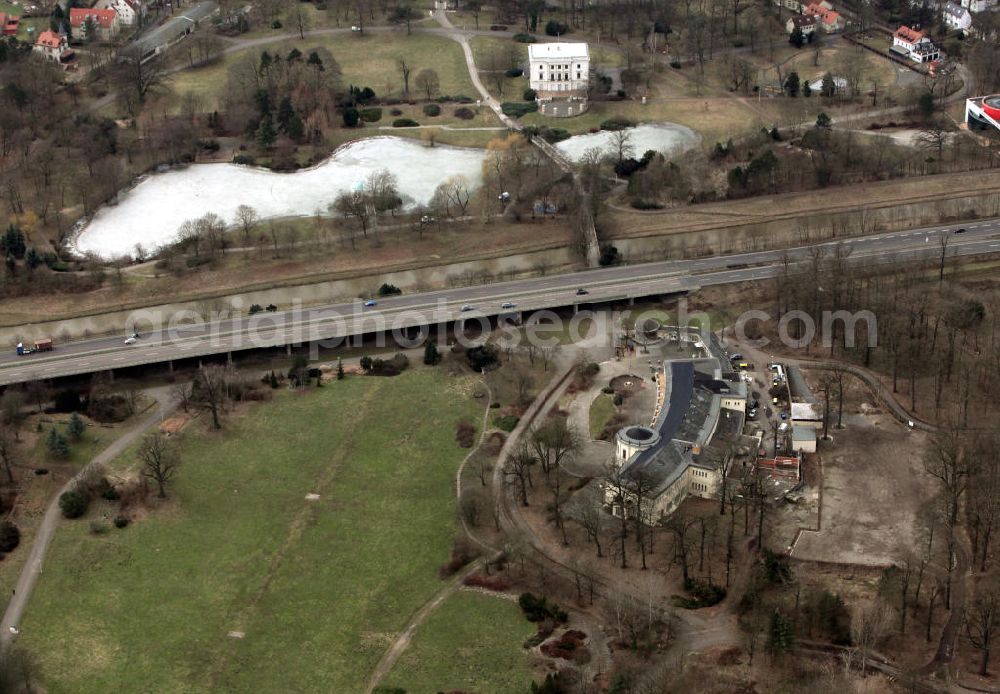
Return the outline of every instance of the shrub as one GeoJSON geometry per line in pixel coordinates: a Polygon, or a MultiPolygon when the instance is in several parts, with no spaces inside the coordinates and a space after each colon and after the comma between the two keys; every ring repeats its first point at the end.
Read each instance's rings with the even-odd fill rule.
{"type": "Polygon", "coordinates": [[[465,107],[461,107],[454,110],[454,117],[464,120],[470,120],[475,117],[475,113],[472,109],[465,107]]]}
{"type": "Polygon", "coordinates": [[[344,109],[342,116],[344,126],[348,128],[353,128],[358,126],[361,119],[359,110],[353,107],[349,107],[344,109]]]}
{"type": "Polygon", "coordinates": [[[519,421],[519,417],[512,415],[505,415],[494,418],[494,425],[498,428],[506,432],[511,432],[517,425],[519,421]]]}
{"type": "Polygon", "coordinates": [[[102,491],[101,496],[104,499],[108,501],[118,501],[120,498],[120,494],[115,487],[108,484],[108,486],[102,491]]]}
{"type": "Polygon", "coordinates": [[[489,344],[474,347],[466,351],[466,358],[469,365],[475,372],[481,372],[498,364],[498,357],[496,347],[489,344]]]}
{"type": "Polygon", "coordinates": [[[102,521],[98,520],[92,520],[89,524],[89,530],[92,534],[97,535],[101,535],[107,532],[109,528],[107,524],[102,521]]]}
{"type": "Polygon", "coordinates": [[[671,62],[670,60],[670,67],[674,69],[680,69],[682,66],[680,61],[676,60],[672,60],[671,62]]]}
{"type": "Polygon", "coordinates": [[[519,68],[511,68],[505,71],[505,76],[509,78],[516,78],[521,77],[524,73],[523,69],[519,68]]]}
{"type": "Polygon", "coordinates": [[[599,260],[599,265],[605,267],[617,264],[620,260],[620,255],[618,249],[614,246],[606,246],[601,250],[601,254],[599,260]]]}
{"type": "Polygon", "coordinates": [[[476,426],[472,423],[466,420],[458,421],[456,432],[456,440],[461,448],[471,448],[475,442],[476,426]]]}
{"type": "Polygon", "coordinates": [[[85,514],[89,506],[89,498],[77,489],[73,489],[63,493],[59,499],[59,505],[64,517],[70,519],[78,518],[85,514]]]}
{"type": "Polygon", "coordinates": [[[3,521],[0,525],[0,553],[8,553],[12,551],[19,545],[20,539],[20,533],[18,527],[9,521],[3,521]]]}
{"type": "Polygon", "coordinates": [[[563,623],[567,621],[568,617],[567,613],[555,604],[549,604],[545,597],[538,597],[529,592],[525,592],[520,595],[518,601],[519,606],[527,619],[532,622],[541,622],[545,620],[551,620],[557,623],[563,623]]]}
{"type": "Polygon", "coordinates": [[[522,94],[522,99],[527,102],[533,101],[537,98],[537,93],[534,89],[528,88],[522,94]]]}
{"type": "Polygon", "coordinates": [[[385,296],[391,296],[398,295],[402,294],[402,290],[396,286],[388,283],[383,283],[377,291],[378,296],[384,297],[385,296]]]}
{"type": "Polygon", "coordinates": [[[724,587],[699,579],[689,579],[685,584],[685,590],[692,596],[688,598],[677,596],[675,602],[678,606],[690,609],[696,609],[717,604],[725,598],[726,592],[724,587]]]}
{"type": "Polygon", "coordinates": [[[380,376],[394,376],[399,374],[409,366],[409,359],[403,354],[397,354],[388,360],[366,356],[360,360],[360,365],[365,372],[369,375],[380,376]]]}
{"type": "Polygon", "coordinates": [[[429,340],[425,343],[423,361],[425,365],[431,366],[439,364],[442,358],[437,346],[433,340],[429,340]]]}
{"type": "Polygon", "coordinates": [[[615,131],[622,130],[635,126],[635,122],[623,116],[615,116],[604,121],[600,125],[600,129],[603,130],[615,131]]]}
{"type": "Polygon", "coordinates": [[[523,33],[518,33],[512,37],[514,41],[527,44],[534,43],[538,40],[535,37],[529,34],[523,33]]]}
{"type": "Polygon", "coordinates": [[[393,121],[392,126],[395,127],[413,127],[420,126],[418,122],[412,119],[408,118],[398,118],[393,121]]]}
{"type": "Polygon", "coordinates": [[[441,107],[437,104],[432,103],[428,103],[423,106],[422,110],[425,115],[431,117],[435,117],[440,115],[441,111],[441,107]]]}
{"type": "Polygon", "coordinates": [[[472,587],[477,587],[493,591],[501,592],[511,589],[512,583],[508,578],[497,575],[489,576],[477,573],[466,577],[463,581],[464,585],[472,587]]]}
{"type": "Polygon", "coordinates": [[[478,552],[469,544],[462,540],[456,540],[452,550],[449,562],[441,566],[438,571],[439,578],[447,578],[457,573],[460,569],[478,556],[478,552]]]}
{"type": "Polygon", "coordinates": [[[500,408],[500,403],[498,402],[493,402],[490,404],[490,408],[492,409],[496,409],[500,408]]]}
{"type": "Polygon", "coordinates": [[[546,35],[555,37],[567,34],[570,30],[569,26],[554,19],[551,19],[546,23],[545,30],[546,35]]]}
{"type": "Polygon", "coordinates": [[[663,204],[653,201],[649,201],[642,199],[635,199],[630,202],[630,206],[634,209],[641,210],[659,210],[664,208],[663,204]]]}
{"type": "Polygon", "coordinates": [[[130,522],[128,518],[121,515],[115,517],[113,522],[115,527],[119,529],[125,528],[130,522]]]}
{"type": "Polygon", "coordinates": [[[254,156],[246,154],[235,154],[232,160],[232,163],[239,165],[253,166],[257,163],[254,156]]]}
{"type": "Polygon", "coordinates": [[[514,118],[518,118],[538,110],[538,104],[533,102],[529,103],[519,102],[504,102],[501,107],[503,113],[508,116],[514,118]]]}
{"type": "Polygon", "coordinates": [[[368,107],[360,110],[360,118],[365,122],[377,122],[381,120],[382,116],[382,107],[368,107]]]}
{"type": "Polygon", "coordinates": [[[557,143],[569,138],[571,135],[567,130],[560,128],[555,128],[545,127],[540,130],[539,134],[542,138],[551,143],[557,143]]]}
{"type": "Polygon", "coordinates": [[[451,101],[464,104],[475,103],[476,99],[463,94],[451,96],[451,101]]]}
{"type": "Polygon", "coordinates": [[[395,116],[401,116],[402,114],[402,110],[398,108],[394,108],[390,109],[390,115],[395,116]]]}

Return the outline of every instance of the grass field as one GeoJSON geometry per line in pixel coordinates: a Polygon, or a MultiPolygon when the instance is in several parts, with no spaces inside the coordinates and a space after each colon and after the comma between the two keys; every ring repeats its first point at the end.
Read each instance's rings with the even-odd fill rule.
{"type": "Polygon", "coordinates": [[[531,679],[528,657],[522,646],[523,641],[535,631],[514,602],[474,592],[460,592],[449,597],[418,631],[412,643],[382,684],[388,687],[400,687],[413,694],[431,694],[442,691],[488,692],[499,694],[508,692],[520,694],[528,691],[531,679]]]}
{"type": "MultiPolygon", "coordinates": [[[[417,368],[393,379],[355,377],[317,389],[280,393],[272,403],[253,406],[244,416],[231,419],[220,436],[195,425],[181,434],[178,444],[183,464],[166,503],[127,528],[100,535],[89,533],[87,520],[65,523],[57,532],[44,573],[25,617],[21,642],[37,656],[40,679],[48,692],[161,691],[358,691],[393,636],[440,585],[435,570],[449,555],[453,526],[453,473],[464,452],[454,441],[454,423],[461,418],[479,422],[478,408],[470,396],[470,379],[448,377],[443,369],[417,368]],[[305,501],[308,493],[320,494],[319,501],[305,501]],[[244,638],[227,637],[233,631],[243,632],[244,638]]],[[[94,504],[91,517],[113,512],[111,505],[94,504]]]]}
{"type": "Polygon", "coordinates": [[[615,410],[613,402],[613,396],[605,393],[600,393],[591,404],[589,416],[589,420],[590,438],[597,439],[604,430],[605,426],[614,414],[615,410]]]}
{"type": "Polygon", "coordinates": [[[396,58],[404,57],[412,68],[411,81],[411,96],[419,98],[412,81],[421,69],[433,68],[440,78],[440,93],[447,95],[464,95],[475,98],[476,93],[469,77],[460,45],[448,39],[425,34],[407,35],[402,31],[398,33],[375,33],[362,36],[329,35],[307,36],[305,40],[284,40],[227,54],[215,64],[201,68],[185,70],[170,77],[169,85],[175,94],[193,93],[201,97],[204,110],[210,111],[218,106],[218,99],[224,92],[228,68],[239,61],[249,59],[257,60],[263,50],[285,56],[294,46],[306,54],[313,48],[324,47],[330,50],[342,70],[344,85],[368,85],[381,97],[398,96],[402,93],[402,79],[396,65],[396,58]]]}

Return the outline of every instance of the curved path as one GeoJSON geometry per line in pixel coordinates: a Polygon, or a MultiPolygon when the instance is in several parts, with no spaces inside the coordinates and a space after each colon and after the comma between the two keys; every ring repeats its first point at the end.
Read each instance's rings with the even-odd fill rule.
{"type": "Polygon", "coordinates": [[[157,401],[152,410],[130,429],[99,453],[53,496],[38,528],[26,562],[17,581],[15,592],[0,622],[0,648],[9,645],[17,635],[17,628],[43,567],[45,556],[61,517],[59,498],[62,493],[69,490],[94,466],[110,462],[123,452],[151,428],[161,422],[177,406],[170,393],[171,388],[166,386],[145,391],[157,401]]]}

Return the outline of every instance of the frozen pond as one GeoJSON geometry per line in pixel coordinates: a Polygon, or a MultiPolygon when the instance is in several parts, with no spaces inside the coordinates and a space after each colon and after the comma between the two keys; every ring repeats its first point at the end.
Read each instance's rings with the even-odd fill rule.
{"type": "MultiPolygon", "coordinates": [[[[74,250],[81,254],[92,253],[105,259],[132,254],[139,243],[149,252],[175,240],[182,224],[211,212],[233,224],[236,208],[244,203],[253,207],[261,219],[326,214],[328,206],[341,192],[354,189],[372,173],[385,168],[396,175],[405,206],[428,203],[438,185],[451,176],[463,174],[474,188],[481,184],[484,150],[441,146],[431,148],[413,140],[388,136],[357,140],[340,148],[319,166],[292,173],[277,173],[264,169],[226,163],[195,164],[182,169],[147,176],[130,189],[121,193],[117,204],[102,207],[75,238],[74,250]]],[[[628,130],[636,159],[649,149],[674,154],[697,143],[700,137],[687,127],[673,124],[646,124],[628,130]]],[[[572,159],[579,160],[589,147],[610,148],[612,132],[603,132],[572,137],[556,145],[572,159]]]]}
{"type": "MultiPolygon", "coordinates": [[[[670,155],[687,149],[700,142],[700,136],[694,131],[682,125],[663,123],[659,124],[642,124],[628,130],[633,151],[632,156],[639,160],[648,149],[670,155]]],[[[587,150],[595,147],[606,153],[612,146],[613,131],[601,131],[599,132],[571,137],[555,145],[573,161],[580,161],[587,150]]]]}
{"type": "Polygon", "coordinates": [[[331,157],[313,168],[292,173],[276,173],[263,169],[226,163],[190,165],[186,168],[146,177],[133,188],[122,193],[117,205],[102,207],[76,237],[75,250],[80,253],[94,253],[105,259],[132,253],[137,243],[149,251],[173,241],[182,223],[212,212],[232,224],[237,206],[250,204],[262,219],[300,215],[327,214],[327,206],[343,191],[354,189],[373,172],[385,168],[395,174],[405,205],[422,204],[429,201],[436,187],[451,175],[464,175],[474,187],[481,183],[484,152],[480,150],[441,146],[430,148],[414,140],[392,137],[361,139],[339,148],[331,157]]]}

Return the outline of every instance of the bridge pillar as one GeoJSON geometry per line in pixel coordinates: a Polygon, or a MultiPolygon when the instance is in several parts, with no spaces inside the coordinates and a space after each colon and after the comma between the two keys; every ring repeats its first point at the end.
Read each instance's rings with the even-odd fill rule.
{"type": "Polygon", "coordinates": [[[635,298],[633,297],[629,297],[628,301],[628,305],[633,306],[635,303],[635,298]]]}
{"type": "Polygon", "coordinates": [[[580,305],[578,304],[574,304],[573,307],[573,314],[575,315],[579,313],[580,309],[580,305]]]}
{"type": "Polygon", "coordinates": [[[173,360],[168,360],[167,364],[168,366],[168,373],[172,375],[174,372],[174,365],[173,360]]]}
{"type": "Polygon", "coordinates": [[[285,346],[286,354],[287,356],[291,356],[292,352],[292,348],[291,344],[286,344],[285,346]]]}
{"type": "Polygon", "coordinates": [[[232,351],[228,351],[230,352],[227,352],[227,363],[230,367],[233,363],[233,358],[232,351]]]}

